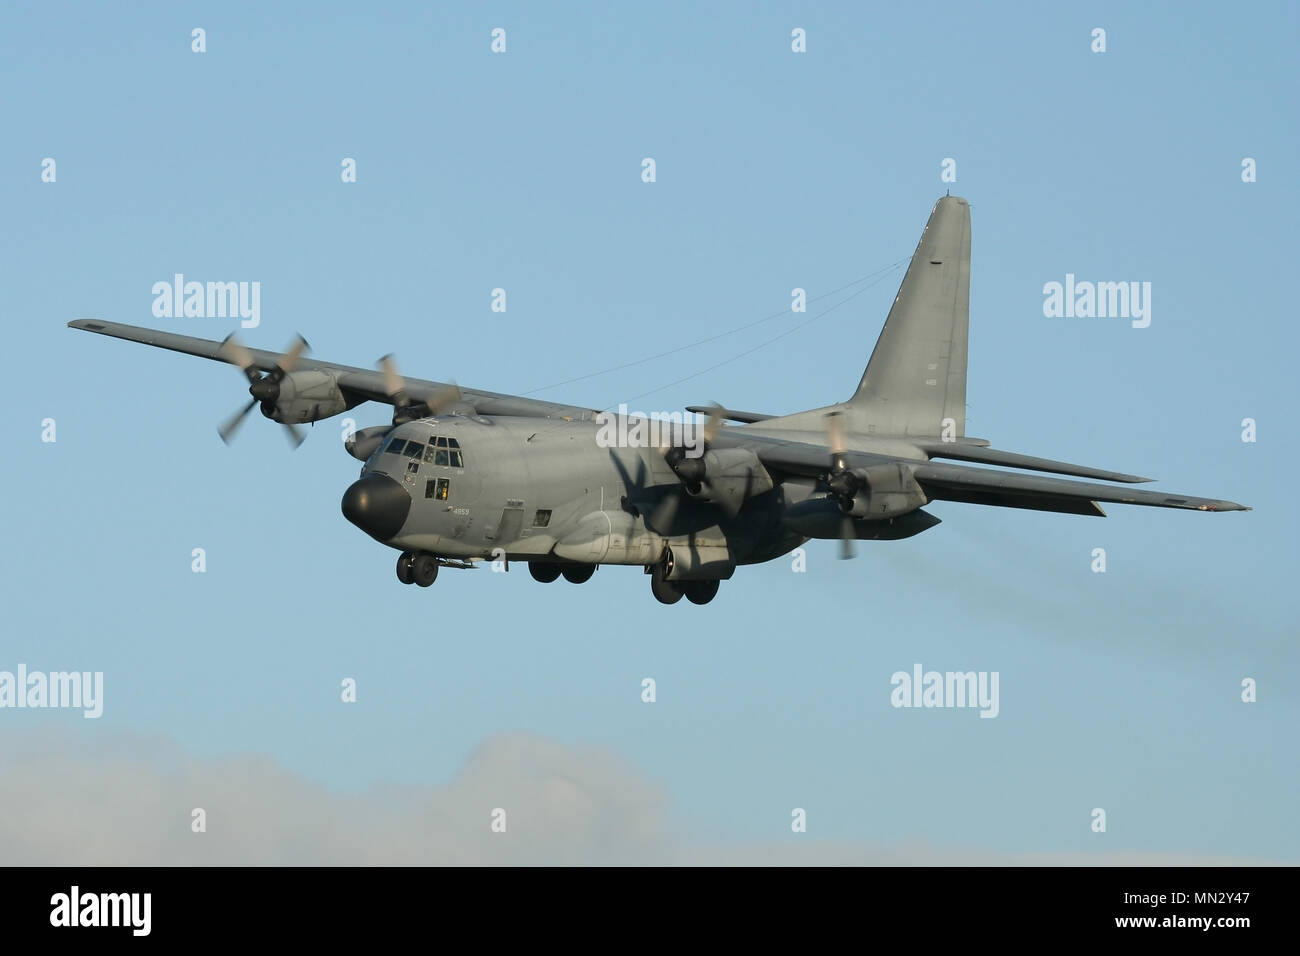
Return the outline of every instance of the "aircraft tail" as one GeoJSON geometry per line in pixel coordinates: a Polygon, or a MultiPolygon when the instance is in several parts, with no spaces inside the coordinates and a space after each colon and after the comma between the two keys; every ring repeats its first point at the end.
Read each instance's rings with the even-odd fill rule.
{"type": "Polygon", "coordinates": [[[946,196],[937,200],[858,388],[846,405],[864,432],[880,435],[964,437],[965,429],[971,235],[969,204],[963,198],[946,196]]]}

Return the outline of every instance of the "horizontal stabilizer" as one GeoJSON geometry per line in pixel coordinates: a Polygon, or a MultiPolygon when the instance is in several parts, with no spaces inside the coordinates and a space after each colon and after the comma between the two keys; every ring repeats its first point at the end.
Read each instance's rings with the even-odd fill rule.
{"type": "MultiPolygon", "coordinates": [[[[764,421],[777,417],[769,414],[723,409],[719,416],[724,420],[748,424],[764,421]]],[[[712,406],[687,406],[685,410],[692,413],[708,416],[716,413],[717,409],[712,406]]]]}
{"type": "Polygon", "coordinates": [[[1153,479],[1138,476],[988,448],[974,447],[956,442],[913,442],[932,458],[946,459],[1009,467],[1117,482],[1134,483],[1149,482],[1153,479]]]}

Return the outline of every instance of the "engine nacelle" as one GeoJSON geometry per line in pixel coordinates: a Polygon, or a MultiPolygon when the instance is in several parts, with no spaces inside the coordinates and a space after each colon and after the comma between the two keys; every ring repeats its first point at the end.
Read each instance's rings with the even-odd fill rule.
{"type": "Polygon", "coordinates": [[[277,422],[294,424],[318,421],[341,413],[351,407],[338,386],[335,373],[321,370],[302,370],[285,374],[277,384],[278,391],[274,402],[264,401],[260,406],[264,416],[277,422]]]}
{"type": "Polygon", "coordinates": [[[691,459],[685,459],[679,472],[688,495],[698,500],[715,504],[730,517],[734,517],[742,507],[746,499],[770,491],[774,486],[772,478],[753,451],[740,448],[709,449],[698,461],[699,466],[694,466],[691,459]],[[700,466],[703,474],[697,476],[700,466]]]}
{"type": "Polygon", "coordinates": [[[672,545],[665,549],[663,559],[664,579],[673,581],[718,579],[729,580],[735,572],[736,558],[726,546],[705,546],[688,543],[672,545]]]}
{"type": "Polygon", "coordinates": [[[363,428],[344,440],[345,450],[353,457],[364,462],[378,449],[393,428],[390,424],[363,428]]]}
{"type": "MultiPolygon", "coordinates": [[[[826,497],[812,497],[789,505],[782,516],[785,526],[797,534],[816,539],[833,539],[843,537],[845,530],[845,515],[835,501],[826,497]]],[[[918,508],[901,516],[876,520],[856,519],[852,521],[852,537],[856,540],[897,540],[920,534],[940,523],[940,519],[918,508]]]]}
{"type": "Polygon", "coordinates": [[[880,519],[897,517],[912,512],[928,503],[928,498],[915,479],[910,468],[903,463],[889,463],[852,470],[860,486],[852,498],[851,507],[845,508],[841,502],[841,511],[856,518],[880,519]]]}

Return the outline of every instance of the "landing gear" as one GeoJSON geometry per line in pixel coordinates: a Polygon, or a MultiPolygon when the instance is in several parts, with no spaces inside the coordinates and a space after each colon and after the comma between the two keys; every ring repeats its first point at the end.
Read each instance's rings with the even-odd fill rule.
{"type": "Polygon", "coordinates": [[[596,569],[596,565],[564,565],[561,572],[567,581],[574,584],[580,584],[584,583],[590,579],[596,569]]]}
{"type": "Polygon", "coordinates": [[[428,587],[436,580],[439,569],[439,563],[436,557],[428,553],[407,551],[402,553],[397,562],[396,573],[400,582],[404,584],[415,584],[421,587],[428,587]]]}
{"type": "Polygon", "coordinates": [[[534,561],[529,563],[529,572],[534,579],[541,583],[552,583],[560,577],[562,569],[558,563],[534,561]]]}
{"type": "Polygon", "coordinates": [[[398,579],[402,584],[408,585],[413,583],[413,579],[412,562],[415,555],[411,552],[407,551],[402,553],[397,560],[396,571],[398,579]]]}
{"type": "Polygon", "coordinates": [[[718,579],[701,580],[682,582],[682,590],[689,601],[697,605],[703,605],[709,603],[718,593],[720,583],[718,579]]]}
{"type": "Polygon", "coordinates": [[[664,604],[670,605],[679,602],[684,594],[678,583],[666,579],[663,565],[656,565],[651,574],[651,584],[652,592],[657,600],[664,604]]]}
{"type": "Polygon", "coordinates": [[[422,553],[416,556],[412,562],[412,574],[413,582],[420,587],[429,587],[436,579],[439,569],[438,561],[432,554],[422,553]]]}
{"type": "Polygon", "coordinates": [[[675,604],[685,597],[692,603],[698,605],[708,604],[717,595],[720,585],[720,579],[712,579],[673,581],[668,579],[664,564],[660,563],[651,569],[651,587],[654,597],[660,602],[668,605],[675,604]]]}

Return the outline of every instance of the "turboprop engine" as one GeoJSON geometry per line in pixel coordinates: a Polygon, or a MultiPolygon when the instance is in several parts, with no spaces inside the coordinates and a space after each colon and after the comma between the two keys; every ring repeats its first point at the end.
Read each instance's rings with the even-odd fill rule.
{"type": "Polygon", "coordinates": [[[771,476],[752,450],[741,448],[708,449],[703,455],[691,458],[681,448],[672,448],[666,456],[667,463],[682,481],[684,490],[692,498],[714,504],[730,517],[736,516],[747,498],[767,492],[774,487],[771,476]]]}
{"type": "Polygon", "coordinates": [[[888,463],[861,468],[847,468],[833,472],[828,481],[828,487],[844,515],[859,518],[883,519],[898,517],[916,510],[928,503],[928,498],[915,479],[909,467],[902,463],[888,463]]]}

